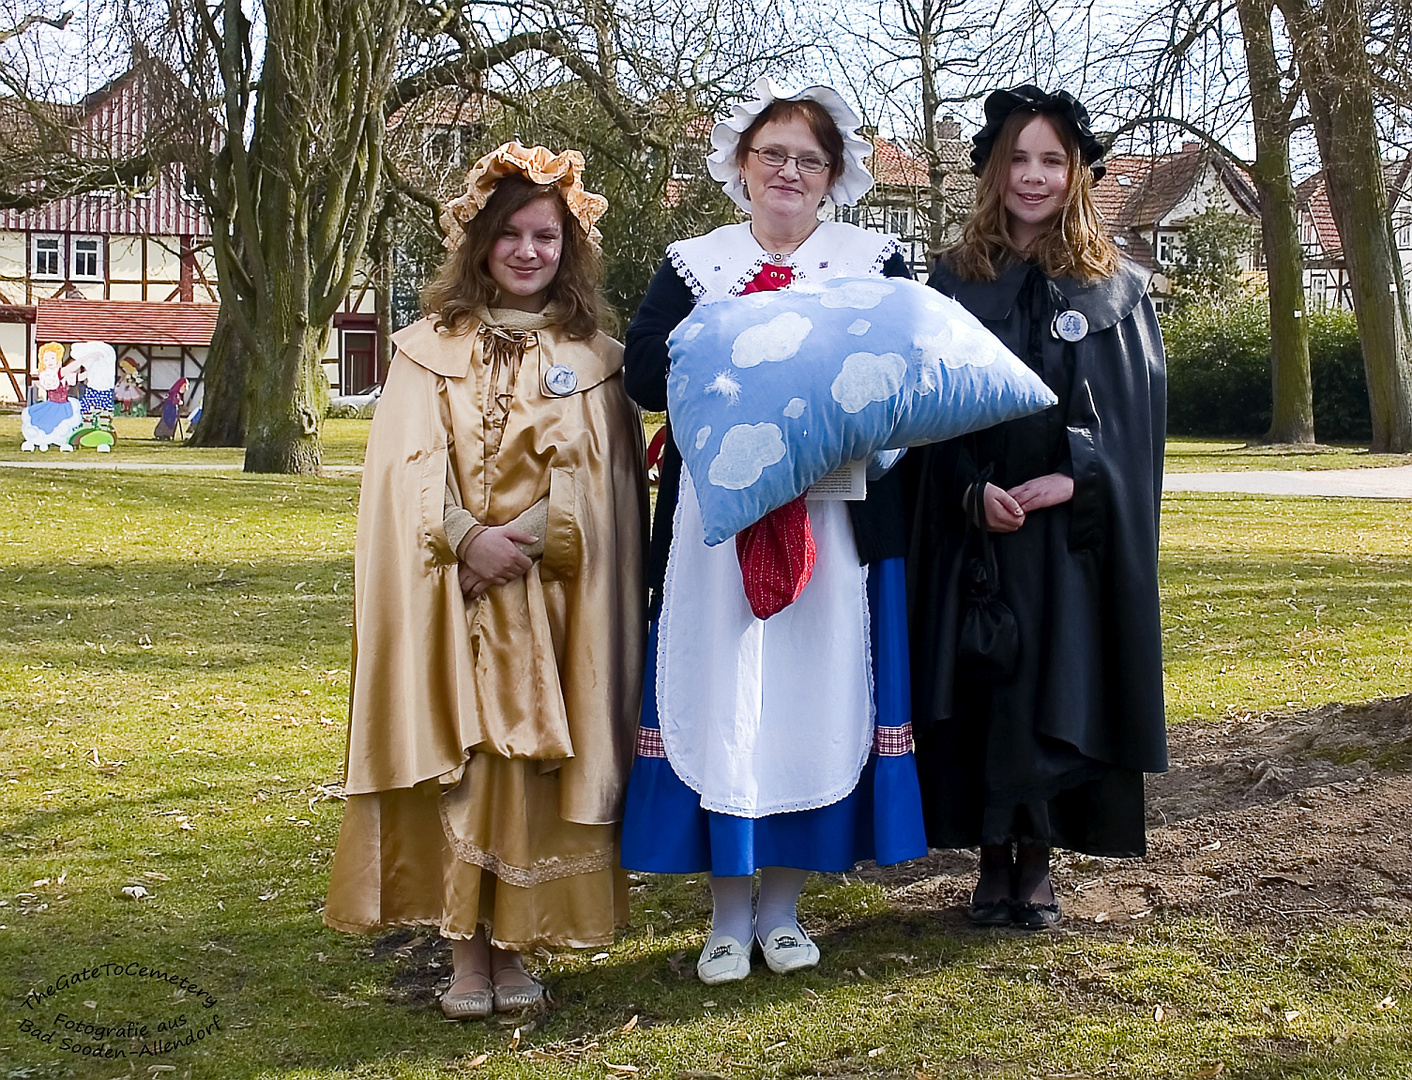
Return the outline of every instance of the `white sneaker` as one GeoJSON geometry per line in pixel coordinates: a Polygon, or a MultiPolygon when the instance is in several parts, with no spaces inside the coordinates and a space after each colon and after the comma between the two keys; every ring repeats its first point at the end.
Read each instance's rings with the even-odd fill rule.
{"type": "Polygon", "coordinates": [[[698,960],[697,967],[698,976],[705,985],[715,985],[742,980],[749,976],[751,968],[749,951],[735,938],[721,934],[713,934],[708,940],[698,960]]]}
{"type": "Polygon", "coordinates": [[[786,974],[816,966],[820,959],[819,949],[797,924],[779,927],[771,931],[761,942],[766,964],[775,973],[786,974]]]}

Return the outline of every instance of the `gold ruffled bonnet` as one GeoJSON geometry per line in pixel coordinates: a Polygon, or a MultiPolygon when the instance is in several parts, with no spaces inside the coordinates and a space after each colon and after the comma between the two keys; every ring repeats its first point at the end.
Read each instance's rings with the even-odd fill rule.
{"type": "Polygon", "coordinates": [[[500,146],[480,158],[467,173],[467,190],[463,195],[448,203],[439,221],[446,235],[444,246],[453,250],[463,242],[466,226],[484,207],[501,179],[516,172],[537,184],[557,186],[570,212],[581,226],[589,242],[601,251],[602,237],[595,224],[607,210],[608,202],[604,196],[585,190],[582,181],[584,158],[577,150],[568,150],[556,155],[544,146],[524,147],[516,140],[500,146]]]}

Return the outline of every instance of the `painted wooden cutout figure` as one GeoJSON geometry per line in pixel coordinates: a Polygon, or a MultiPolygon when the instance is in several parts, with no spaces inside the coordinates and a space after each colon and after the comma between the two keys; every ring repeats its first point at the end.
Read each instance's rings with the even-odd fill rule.
{"type": "Polygon", "coordinates": [[[118,363],[118,378],[114,389],[115,411],[131,416],[145,415],[145,408],[139,409],[145,399],[146,395],[140,381],[138,365],[131,357],[123,357],[118,363]]]}
{"type": "Polygon", "coordinates": [[[154,439],[171,441],[181,430],[180,409],[188,380],[183,376],[167,391],[167,395],[162,407],[161,416],[154,430],[154,439]]]}
{"type": "Polygon", "coordinates": [[[109,452],[117,439],[112,424],[117,361],[115,351],[111,345],[98,341],[74,342],[70,349],[71,361],[63,370],[71,382],[84,381],[85,387],[79,403],[83,417],[83,425],[69,437],[72,445],[92,448],[101,453],[109,452]]]}
{"type": "Polygon", "coordinates": [[[82,415],[79,403],[68,396],[69,382],[63,369],[64,345],[50,342],[40,347],[39,356],[38,384],[45,393],[45,399],[28,406],[22,412],[22,451],[46,450],[57,445],[62,451],[71,451],[70,438],[82,425],[82,415]]]}

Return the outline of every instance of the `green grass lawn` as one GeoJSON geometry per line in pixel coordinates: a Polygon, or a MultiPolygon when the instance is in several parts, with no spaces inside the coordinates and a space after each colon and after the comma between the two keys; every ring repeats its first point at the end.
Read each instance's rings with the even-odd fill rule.
{"type": "MultiPolygon", "coordinates": [[[[55,449],[44,452],[23,452],[20,448],[22,441],[19,413],[2,413],[0,417],[0,461],[62,462],[91,460],[97,462],[138,462],[158,464],[206,465],[221,469],[237,468],[243,463],[244,451],[239,448],[200,448],[185,446],[180,442],[155,440],[153,434],[158,418],[154,416],[142,418],[117,417],[113,420],[117,443],[107,455],[99,455],[94,451],[65,453],[55,449]]],[[[327,420],[323,429],[324,461],[326,465],[361,465],[369,425],[368,421],[350,420],[327,420]]]]}
{"type": "MultiPolygon", "coordinates": [[[[1412,1049],[1404,1011],[1377,1008],[1390,993],[1412,1002],[1412,927],[1372,918],[1283,934],[1162,913],[1122,935],[1014,936],[970,932],[950,913],[906,910],[878,885],[841,876],[813,878],[803,907],[825,953],[818,970],[790,980],[763,975],[735,987],[707,989],[692,977],[710,913],[705,879],[643,879],[634,889],[633,925],[609,951],[540,957],[558,1005],[537,1021],[449,1024],[434,1010],[431,987],[450,957],[423,933],[357,939],[324,929],[318,916],[337,832],[348,671],[356,479],[251,478],[238,474],[80,473],[1,469],[0,487],[0,1078],[115,1077],[235,1077],[748,1077],[1153,1077],[1346,1078],[1402,1077],[1412,1049]],[[148,1023],[153,1056],[98,1062],[61,1047],[69,1023],[148,1023]],[[27,992],[103,963],[117,967],[27,1007],[27,992]],[[193,989],[125,973],[135,963],[187,978],[193,989]],[[202,1040],[164,1052],[159,1041],[201,1030],[202,1040]]],[[[1163,571],[1171,715],[1180,721],[1407,692],[1412,679],[1412,525],[1401,503],[1190,495],[1165,500],[1163,571]]],[[[144,455],[196,453],[177,447],[140,447],[144,455]]]]}
{"type": "MultiPolygon", "coordinates": [[[[1370,454],[1366,447],[1321,445],[1309,448],[1252,446],[1239,439],[1223,440],[1173,436],[1167,441],[1165,467],[1167,472],[1240,471],[1258,469],[1314,470],[1412,465],[1412,455],[1370,454]]],[[[100,458],[95,452],[64,454],[52,449],[45,455],[22,452],[19,415],[13,412],[0,414],[0,461],[60,461],[81,460],[193,465],[203,464],[222,469],[237,467],[243,462],[243,450],[236,448],[202,449],[152,438],[156,417],[115,419],[118,442],[111,453],[100,458]]],[[[368,420],[326,420],[323,430],[324,464],[335,467],[361,465],[369,424],[368,420]]],[[[649,437],[662,424],[665,414],[649,413],[644,418],[649,437]]]]}
{"type": "Polygon", "coordinates": [[[1200,437],[1170,436],[1166,445],[1165,468],[1167,472],[1205,472],[1280,469],[1317,470],[1401,466],[1412,464],[1412,454],[1371,454],[1367,447],[1348,445],[1319,445],[1311,447],[1265,446],[1237,439],[1219,440],[1200,437]]]}

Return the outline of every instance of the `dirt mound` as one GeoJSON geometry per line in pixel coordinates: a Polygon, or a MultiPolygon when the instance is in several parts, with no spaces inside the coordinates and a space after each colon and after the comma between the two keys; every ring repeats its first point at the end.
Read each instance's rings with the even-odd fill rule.
{"type": "MultiPolygon", "coordinates": [[[[1328,706],[1308,712],[1238,719],[1214,724],[1184,723],[1171,731],[1171,771],[1148,779],[1149,855],[1141,860],[1110,860],[1060,852],[1053,878],[1071,928],[1106,933],[1135,925],[1162,908],[1208,914],[1230,922],[1288,927],[1353,916],[1412,919],[1412,709],[1411,696],[1352,706],[1328,706]]],[[[899,904],[924,910],[965,903],[977,861],[972,852],[942,852],[903,867],[866,871],[864,876],[887,885],[899,904]]]]}

